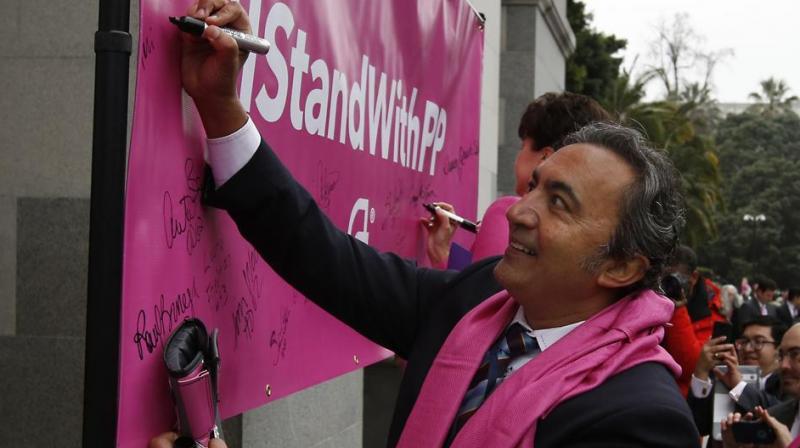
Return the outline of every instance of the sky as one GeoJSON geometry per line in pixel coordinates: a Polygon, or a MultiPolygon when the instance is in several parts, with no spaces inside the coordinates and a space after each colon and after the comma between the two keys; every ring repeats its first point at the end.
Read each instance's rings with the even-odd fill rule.
{"type": "MultiPolygon", "coordinates": [[[[800,95],[800,1],[796,0],[603,0],[584,0],[588,11],[594,15],[592,26],[598,31],[628,40],[623,67],[630,67],[635,57],[640,55],[635,68],[642,69],[650,59],[650,44],[657,36],[657,25],[665,20],[669,24],[677,13],[687,13],[691,24],[696,33],[704,38],[701,47],[708,52],[732,48],[733,53],[716,67],[713,78],[715,96],[720,103],[748,102],[748,93],[760,90],[759,82],[771,76],[785,80],[791,89],[790,95],[800,95]]],[[[657,98],[662,91],[654,81],[648,88],[648,99],[657,98]]]]}

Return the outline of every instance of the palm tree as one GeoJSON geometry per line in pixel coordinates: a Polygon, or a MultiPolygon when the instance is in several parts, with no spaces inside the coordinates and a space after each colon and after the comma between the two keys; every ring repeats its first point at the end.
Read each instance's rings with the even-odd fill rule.
{"type": "Polygon", "coordinates": [[[796,95],[786,98],[790,88],[783,80],[776,80],[773,76],[760,82],[761,92],[751,92],[748,97],[757,102],[751,109],[766,116],[774,116],[780,113],[791,110],[793,103],[800,100],[796,95]]]}
{"type": "Polygon", "coordinates": [[[708,88],[695,84],[688,85],[677,100],[666,100],[651,102],[643,102],[646,84],[660,76],[652,70],[634,78],[629,71],[624,70],[601,103],[615,115],[621,124],[638,129],[644,133],[654,146],[665,150],[681,175],[681,185],[685,196],[687,212],[687,221],[683,237],[687,245],[696,246],[703,241],[717,236],[716,216],[718,209],[723,207],[722,201],[719,162],[713,140],[706,131],[711,128],[718,118],[719,112],[708,88]]]}

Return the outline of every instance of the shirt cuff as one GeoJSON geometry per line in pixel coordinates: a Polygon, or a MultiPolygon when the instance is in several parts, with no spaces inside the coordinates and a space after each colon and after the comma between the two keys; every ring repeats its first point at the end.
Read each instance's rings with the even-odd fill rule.
{"type": "Polygon", "coordinates": [[[739,399],[745,388],[747,384],[745,381],[740,381],[734,388],[729,391],[729,395],[730,397],[733,401],[738,403],[739,399]]]}
{"type": "Polygon", "coordinates": [[[713,387],[713,385],[710,379],[703,380],[698,378],[693,373],[691,380],[690,387],[693,395],[697,398],[705,398],[709,396],[713,387]]]}
{"type": "Polygon", "coordinates": [[[232,134],[220,138],[208,139],[208,162],[212,169],[215,184],[218,188],[225,183],[249,162],[261,143],[261,135],[249,117],[244,126],[232,134]]]}

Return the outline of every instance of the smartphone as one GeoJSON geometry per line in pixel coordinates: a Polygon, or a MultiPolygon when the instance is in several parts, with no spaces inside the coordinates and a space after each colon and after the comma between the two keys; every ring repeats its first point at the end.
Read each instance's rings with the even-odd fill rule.
{"type": "Polygon", "coordinates": [[[757,420],[755,421],[743,421],[737,422],[732,425],[732,430],[735,441],[743,444],[747,443],[752,444],[762,445],[774,443],[776,439],[775,431],[765,422],[757,420]]]}
{"type": "MultiPolygon", "coordinates": [[[[729,414],[736,411],[734,402],[729,394],[730,390],[721,380],[714,383],[713,404],[712,430],[711,434],[713,439],[720,442],[722,438],[720,422],[726,419],[729,414]]],[[[750,366],[740,365],[738,368],[744,382],[757,386],[761,374],[759,366],[750,366]]],[[[728,367],[725,364],[716,366],[723,374],[727,372],[728,367]]]]}
{"type": "Polygon", "coordinates": [[[712,338],[715,338],[725,336],[726,338],[724,342],[730,344],[734,343],[733,336],[733,327],[730,323],[723,321],[715,321],[713,327],[712,334],[712,338]]]}

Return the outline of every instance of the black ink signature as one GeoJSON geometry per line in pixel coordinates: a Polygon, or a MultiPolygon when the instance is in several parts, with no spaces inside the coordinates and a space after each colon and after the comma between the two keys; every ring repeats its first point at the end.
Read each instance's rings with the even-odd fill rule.
{"type": "Polygon", "coordinates": [[[403,198],[404,190],[402,183],[397,183],[386,195],[384,202],[384,206],[386,212],[381,224],[381,230],[385,230],[389,227],[393,227],[401,210],[401,203],[403,198]]]}
{"type": "Polygon", "coordinates": [[[209,305],[213,306],[214,310],[218,311],[222,308],[227,305],[230,299],[230,296],[228,292],[227,285],[221,281],[219,277],[215,277],[207,284],[206,289],[207,301],[209,305]]]}
{"type": "Polygon", "coordinates": [[[230,253],[226,251],[224,245],[221,241],[217,241],[207,253],[206,260],[206,264],[204,268],[204,274],[208,274],[213,268],[214,274],[218,276],[227,271],[231,264],[231,257],[230,253]]]}
{"type": "Polygon", "coordinates": [[[318,189],[318,199],[320,206],[324,209],[328,209],[331,202],[331,197],[333,192],[337,186],[341,174],[337,171],[328,171],[327,167],[324,166],[322,160],[318,164],[318,172],[316,182],[318,189]]]}
{"type": "Polygon", "coordinates": [[[428,202],[434,197],[435,193],[433,190],[430,182],[423,182],[419,186],[414,187],[410,200],[412,204],[416,205],[420,205],[423,203],[428,202]]]}
{"type": "Polygon", "coordinates": [[[173,200],[169,191],[164,191],[162,206],[163,222],[167,248],[172,248],[176,239],[181,235],[185,235],[187,253],[191,255],[199,243],[204,229],[204,225],[200,210],[201,177],[195,173],[194,161],[187,158],[184,165],[186,183],[189,193],[182,196],[178,202],[182,207],[182,213],[176,219],[173,200]]]}
{"type": "MultiPolygon", "coordinates": [[[[146,62],[151,53],[155,50],[155,43],[148,37],[146,36],[141,39],[141,51],[142,59],[141,57],[142,69],[145,70],[146,68],[146,62]]],[[[150,27],[148,27],[148,31],[152,31],[150,27]]]]}
{"type": "Polygon", "coordinates": [[[288,344],[287,335],[288,326],[290,318],[291,310],[287,307],[281,307],[281,321],[280,326],[277,330],[273,330],[271,333],[269,345],[271,349],[275,349],[273,362],[273,366],[277,366],[280,362],[281,359],[285,358],[288,344]]]}
{"type": "Polygon", "coordinates": [[[172,331],[174,325],[180,322],[186,315],[194,315],[194,300],[199,298],[193,278],[192,285],[176,295],[166,304],[165,294],[161,294],[159,304],[154,305],[152,317],[156,321],[148,328],[147,315],[144,309],[140,309],[137,318],[136,332],[132,338],[137,347],[139,359],[144,360],[144,348],[148,354],[152,353],[158,345],[163,348],[164,342],[172,331]]]}
{"type": "Polygon", "coordinates": [[[206,265],[204,268],[204,274],[208,275],[211,271],[213,275],[207,284],[205,289],[208,303],[216,312],[227,305],[231,298],[226,284],[223,280],[224,276],[231,264],[231,255],[226,251],[222,242],[218,241],[211,249],[206,258],[206,265]]]}
{"type": "Polygon", "coordinates": [[[443,167],[443,174],[447,175],[454,171],[457,171],[459,180],[462,178],[463,168],[467,160],[474,156],[478,155],[478,146],[476,142],[466,148],[462,147],[459,147],[459,153],[455,158],[447,160],[443,167]]]}
{"type": "Polygon", "coordinates": [[[242,272],[253,306],[254,311],[258,309],[258,303],[261,297],[263,288],[263,281],[256,272],[256,268],[259,262],[260,258],[258,254],[254,250],[250,250],[245,267],[242,272]]]}
{"type": "Polygon", "coordinates": [[[255,313],[243,296],[238,302],[237,307],[232,316],[234,325],[234,349],[238,348],[239,339],[242,335],[248,339],[252,339],[252,335],[255,328],[255,313]]]}

